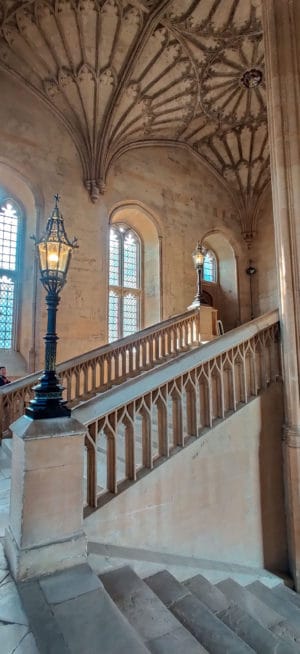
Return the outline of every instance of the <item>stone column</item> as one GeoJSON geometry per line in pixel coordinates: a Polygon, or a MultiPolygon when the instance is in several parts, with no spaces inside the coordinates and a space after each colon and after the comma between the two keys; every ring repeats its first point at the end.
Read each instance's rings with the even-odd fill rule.
{"type": "Polygon", "coordinates": [[[83,464],[85,427],[73,418],[62,418],[35,420],[23,416],[12,425],[13,438],[10,520],[5,540],[5,549],[13,576],[18,580],[46,574],[82,563],[86,560],[86,541],[83,529],[83,464]]]}
{"type": "Polygon", "coordinates": [[[300,38],[300,0],[263,0],[262,4],[265,51],[269,133],[273,206],[277,262],[279,281],[281,322],[283,349],[283,368],[285,395],[285,417],[286,421],[284,442],[285,464],[286,498],[290,564],[296,587],[300,592],[300,405],[299,398],[300,342],[300,299],[299,295],[300,281],[300,38]]]}

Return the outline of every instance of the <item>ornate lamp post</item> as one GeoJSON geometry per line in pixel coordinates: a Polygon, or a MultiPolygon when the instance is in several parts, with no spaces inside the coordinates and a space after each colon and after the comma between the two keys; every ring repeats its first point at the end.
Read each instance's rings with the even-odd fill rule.
{"type": "Polygon", "coordinates": [[[35,395],[25,412],[27,416],[33,419],[39,419],[71,416],[71,412],[62,396],[63,389],[56,374],[56,350],[58,338],[56,332],[56,313],[60,299],[59,295],[65,283],[73,249],[77,247],[77,238],[70,242],[66,234],[63,221],[63,217],[58,206],[59,196],[55,195],[55,207],[48,221],[45,233],[38,241],[34,238],[38,254],[41,277],[41,281],[47,292],[46,298],[47,308],[47,332],[44,338],[45,342],[45,370],[37,385],[33,388],[35,395]]]}
{"type": "Polygon", "coordinates": [[[202,296],[202,285],[203,265],[205,256],[207,252],[206,248],[198,241],[195,249],[192,254],[193,263],[196,270],[197,276],[197,292],[193,301],[189,308],[195,308],[201,306],[202,296]]]}

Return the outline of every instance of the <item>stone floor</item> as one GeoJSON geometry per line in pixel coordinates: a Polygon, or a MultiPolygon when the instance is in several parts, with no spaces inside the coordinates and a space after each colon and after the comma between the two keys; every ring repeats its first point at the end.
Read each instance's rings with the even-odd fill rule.
{"type": "Polygon", "coordinates": [[[5,558],[2,544],[0,544],[0,648],[1,654],[39,654],[32,634],[29,629],[28,620],[23,609],[17,588],[9,572],[5,558]]]}
{"type": "Polygon", "coordinates": [[[0,542],[4,536],[6,527],[8,523],[9,510],[10,492],[11,468],[11,464],[10,459],[9,452],[6,445],[2,445],[0,448],[0,542]]]}

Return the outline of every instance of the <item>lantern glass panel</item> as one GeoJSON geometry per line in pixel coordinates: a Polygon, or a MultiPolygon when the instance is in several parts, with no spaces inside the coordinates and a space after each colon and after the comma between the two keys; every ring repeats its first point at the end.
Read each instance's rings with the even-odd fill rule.
{"type": "Polygon", "coordinates": [[[47,270],[47,246],[45,242],[39,242],[38,245],[39,263],[41,272],[43,272],[47,270]]]}
{"type": "Polygon", "coordinates": [[[195,268],[196,268],[202,265],[204,260],[204,255],[201,251],[197,250],[195,250],[192,256],[193,256],[193,260],[195,268]]]}
{"type": "Polygon", "coordinates": [[[67,271],[68,267],[71,250],[72,248],[66,244],[52,241],[46,241],[38,244],[39,257],[40,261],[40,268],[42,272],[51,271],[57,271],[64,275],[67,271]]]}
{"type": "Polygon", "coordinates": [[[69,245],[62,243],[60,243],[59,261],[58,268],[64,276],[67,272],[70,258],[72,249],[69,245]]]}
{"type": "Polygon", "coordinates": [[[58,242],[54,242],[48,241],[47,244],[47,269],[51,271],[58,270],[60,270],[60,245],[58,242]]]}

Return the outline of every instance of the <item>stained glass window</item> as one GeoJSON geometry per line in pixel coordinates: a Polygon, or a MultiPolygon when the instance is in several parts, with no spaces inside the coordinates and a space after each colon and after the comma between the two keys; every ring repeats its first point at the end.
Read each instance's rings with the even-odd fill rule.
{"type": "Polygon", "coordinates": [[[210,250],[208,250],[205,256],[203,266],[203,279],[204,281],[213,282],[217,282],[217,260],[215,254],[210,250]]]}
{"type": "Polygon", "coordinates": [[[141,299],[140,276],[140,264],[141,250],[139,237],[131,228],[124,224],[115,224],[110,229],[109,272],[109,342],[130,335],[139,329],[140,325],[140,303],[141,299]]]}
{"type": "Polygon", "coordinates": [[[17,251],[17,246],[19,215],[18,210],[13,201],[7,200],[0,203],[0,348],[9,349],[13,347],[15,305],[16,295],[17,251]]]}

